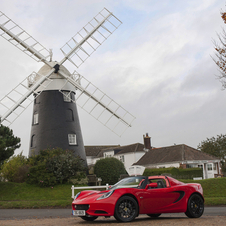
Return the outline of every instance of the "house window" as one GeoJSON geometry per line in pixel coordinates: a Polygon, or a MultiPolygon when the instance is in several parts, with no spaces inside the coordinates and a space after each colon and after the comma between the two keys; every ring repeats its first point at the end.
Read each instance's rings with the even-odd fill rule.
{"type": "Polygon", "coordinates": [[[38,113],[36,113],[38,112],[34,113],[33,122],[34,124],[38,124],[38,113]]]}
{"type": "Polygon", "coordinates": [[[77,145],[76,136],[76,134],[68,134],[69,145],[77,145]]]}
{"type": "Polygon", "coordinates": [[[63,91],[62,90],[63,96],[63,100],[66,102],[71,102],[70,93],[71,92],[63,91]]]}
{"type": "Polygon", "coordinates": [[[119,157],[121,162],[125,163],[124,162],[124,155],[123,155],[119,157]]]}
{"type": "Polygon", "coordinates": [[[212,164],[207,164],[207,170],[210,171],[212,170],[212,164]]]}
{"type": "Polygon", "coordinates": [[[105,158],[112,157],[112,155],[107,153],[104,153],[104,156],[105,158]]]}

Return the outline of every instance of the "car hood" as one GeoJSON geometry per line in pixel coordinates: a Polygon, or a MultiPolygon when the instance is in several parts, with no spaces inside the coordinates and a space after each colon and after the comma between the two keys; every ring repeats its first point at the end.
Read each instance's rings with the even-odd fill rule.
{"type": "Polygon", "coordinates": [[[93,190],[88,190],[84,191],[81,191],[80,195],[72,202],[74,202],[78,203],[79,202],[95,200],[99,197],[105,193],[109,192],[110,190],[99,191],[93,190]]]}

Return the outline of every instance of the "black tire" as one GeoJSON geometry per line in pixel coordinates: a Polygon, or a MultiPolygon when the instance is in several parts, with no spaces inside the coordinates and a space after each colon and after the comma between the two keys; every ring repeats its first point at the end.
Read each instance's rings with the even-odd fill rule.
{"type": "Polygon", "coordinates": [[[89,216],[91,217],[86,216],[82,216],[81,218],[86,221],[93,221],[99,217],[96,216],[89,216]]]}
{"type": "Polygon", "coordinates": [[[115,211],[114,216],[117,221],[124,222],[129,222],[135,219],[138,215],[138,205],[135,199],[129,196],[122,196],[117,202],[115,207],[115,211]]]}
{"type": "Polygon", "coordinates": [[[149,217],[156,218],[160,216],[162,214],[147,214],[149,217]]]}
{"type": "Polygon", "coordinates": [[[196,194],[192,194],[189,199],[187,205],[187,211],[184,213],[190,218],[197,218],[201,217],[204,211],[204,201],[202,197],[200,195],[196,194]]]}

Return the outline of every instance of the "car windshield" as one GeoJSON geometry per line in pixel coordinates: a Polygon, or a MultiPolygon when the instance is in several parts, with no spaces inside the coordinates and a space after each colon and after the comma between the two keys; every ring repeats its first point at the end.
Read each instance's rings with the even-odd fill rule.
{"type": "Polygon", "coordinates": [[[113,188],[113,190],[121,188],[144,188],[147,183],[148,179],[147,177],[143,176],[134,176],[136,177],[131,177],[125,178],[121,180],[110,188],[112,190],[113,188]]]}

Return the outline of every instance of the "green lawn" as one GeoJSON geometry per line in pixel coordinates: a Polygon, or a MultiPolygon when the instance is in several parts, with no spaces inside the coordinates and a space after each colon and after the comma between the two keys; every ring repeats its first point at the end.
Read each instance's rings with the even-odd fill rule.
{"type": "MultiPolygon", "coordinates": [[[[65,208],[71,206],[72,199],[71,196],[72,192],[71,189],[71,185],[67,184],[59,185],[52,187],[42,188],[24,183],[22,183],[0,182],[0,208],[33,208],[46,207],[51,208],[56,207],[61,207],[65,208]]],[[[81,190],[77,190],[77,192],[79,191],[81,190]]]]}
{"type": "MultiPolygon", "coordinates": [[[[24,183],[18,184],[20,183],[0,182],[0,208],[53,208],[57,207],[62,208],[70,208],[72,200],[71,195],[71,184],[58,185],[53,187],[42,188],[24,183]]],[[[226,178],[217,178],[215,179],[211,179],[195,181],[191,180],[180,180],[186,183],[201,183],[204,191],[205,205],[226,205],[226,178]]],[[[81,190],[75,190],[75,194],[80,191],[81,190]]]]}

